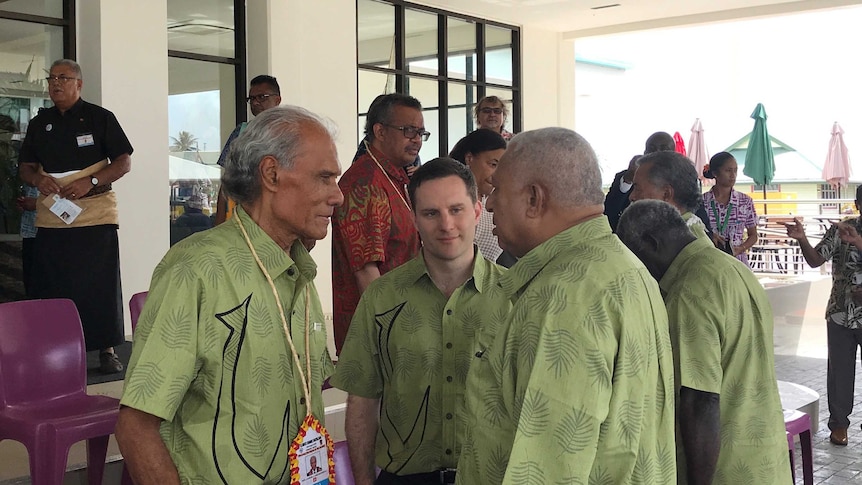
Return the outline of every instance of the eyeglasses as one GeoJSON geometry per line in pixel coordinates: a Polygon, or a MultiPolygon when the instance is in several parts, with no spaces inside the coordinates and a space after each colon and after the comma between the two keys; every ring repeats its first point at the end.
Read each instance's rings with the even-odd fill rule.
{"type": "Polygon", "coordinates": [[[252,103],[254,101],[261,103],[265,102],[267,99],[273,96],[278,96],[275,94],[261,94],[259,95],[252,95],[247,97],[246,100],[248,103],[252,103]]]}
{"type": "Polygon", "coordinates": [[[401,131],[404,137],[408,139],[413,139],[418,135],[422,137],[422,141],[426,141],[430,138],[431,133],[423,129],[410,126],[395,126],[387,124],[382,125],[401,131]]]}
{"type": "Polygon", "coordinates": [[[484,114],[489,114],[493,113],[494,114],[498,114],[498,115],[503,113],[503,109],[501,108],[497,108],[485,107],[480,109],[480,112],[484,114]]]}
{"type": "Polygon", "coordinates": [[[49,76],[44,79],[49,83],[56,83],[58,82],[64,84],[68,82],[68,81],[77,80],[78,78],[62,76],[49,76]]]}

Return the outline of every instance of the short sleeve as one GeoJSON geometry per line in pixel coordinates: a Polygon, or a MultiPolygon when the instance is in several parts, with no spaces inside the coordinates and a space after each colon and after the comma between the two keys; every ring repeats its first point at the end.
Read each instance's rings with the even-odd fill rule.
{"type": "Polygon", "coordinates": [[[720,394],[723,376],[721,354],[722,343],[721,338],[722,330],[720,326],[724,319],[723,308],[706,308],[701,302],[692,301],[693,296],[682,296],[667,304],[670,331],[678,357],[678,381],[681,386],[700,391],[720,394]]]}
{"type": "Polygon", "coordinates": [[[105,135],[106,151],[108,157],[112,160],[124,154],[132,155],[133,148],[121,126],[113,113],[108,112],[106,116],[106,131],[105,135]]]}
{"type": "Polygon", "coordinates": [[[224,168],[228,160],[229,155],[231,146],[234,140],[238,137],[242,127],[242,124],[240,124],[231,132],[223,148],[217,161],[217,164],[223,168],[224,168]]]}
{"type": "Polygon", "coordinates": [[[745,228],[755,227],[757,224],[757,216],[755,208],[753,198],[746,196],[746,200],[745,202],[746,206],[745,217],[742,222],[745,228]]]}
{"type": "Polygon", "coordinates": [[[345,245],[345,252],[351,273],[355,273],[371,262],[386,262],[386,243],[390,236],[391,229],[392,213],[388,197],[385,191],[373,183],[366,186],[355,185],[345,192],[345,201],[339,210],[342,214],[335,229],[339,234],[340,244],[345,245]]]}
{"type": "Polygon", "coordinates": [[[42,126],[37,121],[39,117],[35,118],[29,123],[26,134],[19,151],[18,158],[19,163],[28,163],[39,164],[38,155],[37,157],[35,146],[36,141],[34,140],[35,132],[37,125],[42,126]]]}
{"type": "Polygon", "coordinates": [[[373,399],[381,397],[383,389],[383,378],[381,374],[378,360],[379,350],[376,345],[375,316],[371,298],[366,298],[370,294],[376,293],[366,291],[365,296],[361,299],[351,322],[345,342],[340,354],[335,374],[330,382],[334,386],[350,394],[373,399]]]}
{"type": "Polygon", "coordinates": [[[155,270],[152,284],[134,336],[133,351],[126,377],[121,404],[170,421],[179,407],[196,373],[196,364],[199,311],[197,296],[200,292],[199,280],[190,281],[187,267],[180,265],[170,265],[166,257],[155,270]]]}
{"type": "Polygon", "coordinates": [[[840,244],[840,239],[837,233],[837,226],[833,225],[826,232],[824,236],[814,249],[820,256],[826,260],[830,260],[840,244]]]}

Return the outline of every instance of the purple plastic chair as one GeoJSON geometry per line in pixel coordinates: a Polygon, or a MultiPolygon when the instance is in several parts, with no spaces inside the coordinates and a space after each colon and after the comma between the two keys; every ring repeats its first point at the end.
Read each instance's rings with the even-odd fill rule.
{"type": "Polygon", "coordinates": [[[336,483],[339,485],[354,485],[354,480],[352,472],[351,463],[348,452],[348,446],[347,441],[340,441],[335,443],[334,444],[334,449],[333,458],[335,469],[335,473],[336,483]]]}
{"type": "Polygon", "coordinates": [[[101,485],[103,476],[109,436],[113,433],[117,421],[119,400],[105,396],[92,396],[86,394],[86,354],[80,317],[73,302],[67,298],[24,301],[0,304],[0,440],[9,439],[21,442],[28,451],[32,485],[60,485],[63,481],[70,446],[78,441],[87,440],[88,480],[90,485],[101,485]]]}
{"type": "Polygon", "coordinates": [[[794,436],[798,434],[800,442],[802,454],[803,481],[804,485],[814,485],[813,472],[813,465],[812,444],[810,418],[808,414],[795,410],[786,410],[785,408],[784,413],[785,425],[789,451],[790,464],[793,480],[795,481],[794,436]]]}

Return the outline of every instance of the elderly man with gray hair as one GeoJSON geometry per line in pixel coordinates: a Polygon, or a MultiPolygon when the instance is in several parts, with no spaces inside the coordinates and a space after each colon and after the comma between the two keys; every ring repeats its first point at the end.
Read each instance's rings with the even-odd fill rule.
{"type": "Polygon", "coordinates": [[[641,157],[633,179],[634,185],[629,197],[632,202],[639,200],[650,199],[661,200],[670,204],[676,208],[695,236],[712,239],[704,222],[694,213],[702,204],[702,198],[696,171],[691,161],[686,157],[676,152],[670,151],[659,151],[641,157]]]}
{"type": "Polygon", "coordinates": [[[603,210],[600,169],[593,149],[579,134],[565,128],[546,128],[514,136],[492,179],[495,189],[487,201],[501,247],[521,259],[500,278],[500,285],[513,303],[513,309],[493,334],[481,331],[466,383],[467,431],[458,467],[457,484],[586,483],[675,483],[673,404],[673,365],[666,316],[658,286],[641,262],[612,234],[603,210]]]}
{"type": "Polygon", "coordinates": [[[301,240],[325,238],[333,211],[344,200],[336,181],[340,171],[331,125],[303,108],[284,106],[267,110],[254,119],[232,145],[222,180],[226,193],[239,204],[231,221],[191,236],[172,247],[155,270],[136,334],[116,431],[118,442],[136,484],[223,483],[261,484],[290,482],[289,448],[307,415],[324,420],[320,388],[333,369],[327,350],[324,315],[314,283],[317,268],[301,240]]]}
{"type": "Polygon", "coordinates": [[[715,249],[710,241],[693,235],[675,207],[656,199],[635,202],[622,214],[617,230],[618,236],[644,263],[664,292],[674,356],[677,415],[677,456],[679,484],[782,484],[791,482],[782,409],[775,376],[773,346],[773,314],[765,292],[752,272],[735,258],[715,249]]]}

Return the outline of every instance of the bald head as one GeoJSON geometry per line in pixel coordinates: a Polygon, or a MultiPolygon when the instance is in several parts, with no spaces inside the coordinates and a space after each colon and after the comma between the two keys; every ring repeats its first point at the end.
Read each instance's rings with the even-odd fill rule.
{"type": "Polygon", "coordinates": [[[601,173],[595,152],[585,139],[572,130],[553,127],[524,132],[512,138],[500,163],[507,164],[517,180],[526,185],[535,183],[545,187],[551,200],[559,206],[571,208],[599,204],[603,204],[604,198],[601,183],[601,173]]]}
{"type": "Polygon", "coordinates": [[[672,136],[665,132],[655,132],[646,140],[644,154],[648,154],[661,151],[675,151],[675,142],[672,136]]]}

